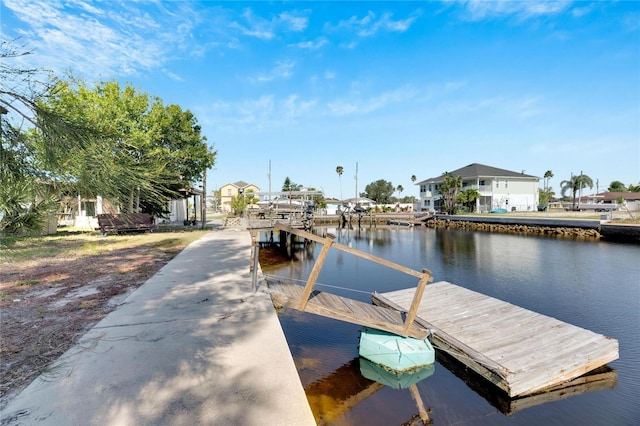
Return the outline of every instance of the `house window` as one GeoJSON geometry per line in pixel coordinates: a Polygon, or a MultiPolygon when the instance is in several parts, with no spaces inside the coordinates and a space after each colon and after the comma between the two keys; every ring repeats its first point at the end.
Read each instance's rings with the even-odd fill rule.
{"type": "Polygon", "coordinates": [[[499,188],[499,181],[496,180],[496,188],[499,188]]]}
{"type": "Polygon", "coordinates": [[[480,180],[479,183],[480,186],[485,186],[485,182],[484,180],[480,180]]]}
{"type": "Polygon", "coordinates": [[[420,191],[421,193],[426,192],[426,185],[421,185],[420,187],[420,191]]]}
{"type": "Polygon", "coordinates": [[[428,186],[428,190],[431,191],[432,191],[432,186],[430,183],[428,186]]]}
{"type": "Polygon", "coordinates": [[[229,188],[227,190],[227,196],[230,196],[228,197],[232,196],[232,190],[233,189],[229,188]]]}
{"type": "Polygon", "coordinates": [[[505,188],[508,188],[508,182],[509,181],[505,180],[505,188]]]}

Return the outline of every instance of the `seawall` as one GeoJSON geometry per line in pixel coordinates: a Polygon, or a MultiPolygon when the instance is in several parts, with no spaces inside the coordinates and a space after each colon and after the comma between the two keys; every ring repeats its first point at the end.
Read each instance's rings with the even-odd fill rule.
{"type": "Polygon", "coordinates": [[[540,235],[592,239],[596,240],[603,239],[615,241],[636,242],[640,243],[640,225],[614,224],[597,220],[579,219],[511,217],[498,216],[494,217],[486,216],[462,216],[434,215],[424,222],[426,226],[435,228],[464,229],[480,231],[540,235]]]}

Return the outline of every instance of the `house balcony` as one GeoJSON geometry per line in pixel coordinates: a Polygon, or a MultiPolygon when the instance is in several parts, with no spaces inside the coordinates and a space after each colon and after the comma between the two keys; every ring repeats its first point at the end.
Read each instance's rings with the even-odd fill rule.
{"type": "Polygon", "coordinates": [[[462,190],[471,189],[475,189],[482,195],[491,195],[493,191],[493,189],[491,185],[465,185],[467,186],[463,186],[462,190]]]}

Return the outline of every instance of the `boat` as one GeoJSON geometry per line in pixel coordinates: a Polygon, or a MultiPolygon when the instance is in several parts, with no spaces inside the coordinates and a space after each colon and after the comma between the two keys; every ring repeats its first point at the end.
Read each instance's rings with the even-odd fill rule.
{"type": "Polygon", "coordinates": [[[388,225],[392,225],[405,226],[410,227],[414,224],[408,221],[396,220],[388,220],[387,223],[388,225]]]}
{"type": "Polygon", "coordinates": [[[428,338],[420,339],[405,337],[379,330],[367,327],[363,327],[360,334],[359,352],[360,356],[395,372],[407,372],[434,364],[435,360],[435,351],[428,338]]]}
{"type": "Polygon", "coordinates": [[[406,389],[415,384],[433,375],[435,371],[435,364],[428,365],[424,367],[407,372],[390,371],[390,370],[372,362],[365,358],[360,357],[360,371],[363,377],[373,381],[377,382],[394,389],[406,389]]]}
{"type": "Polygon", "coordinates": [[[507,213],[507,210],[503,208],[495,208],[490,211],[490,213],[497,214],[502,214],[507,213]]]}

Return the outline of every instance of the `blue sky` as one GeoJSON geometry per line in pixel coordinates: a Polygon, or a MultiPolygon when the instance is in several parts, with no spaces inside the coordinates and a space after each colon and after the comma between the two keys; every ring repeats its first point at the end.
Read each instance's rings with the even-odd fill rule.
{"type": "Polygon", "coordinates": [[[410,178],[413,174],[420,181],[475,162],[542,177],[547,169],[555,173],[551,185],[558,195],[561,181],[583,171],[605,190],[612,180],[640,184],[640,1],[547,1],[311,2],[118,1],[2,0],[1,17],[3,39],[13,39],[35,53],[21,59],[27,66],[47,68],[61,75],[67,69],[89,81],[116,80],[194,112],[209,142],[218,151],[217,164],[208,174],[208,190],[241,179],[268,191],[270,162],[272,191],[279,191],[287,175],[296,183],[324,190],[329,197],[355,196],[358,162],[358,191],[379,178],[404,187],[403,195],[419,195],[410,178]],[[345,169],[340,182],[335,170],[340,165],[345,169]]]}

